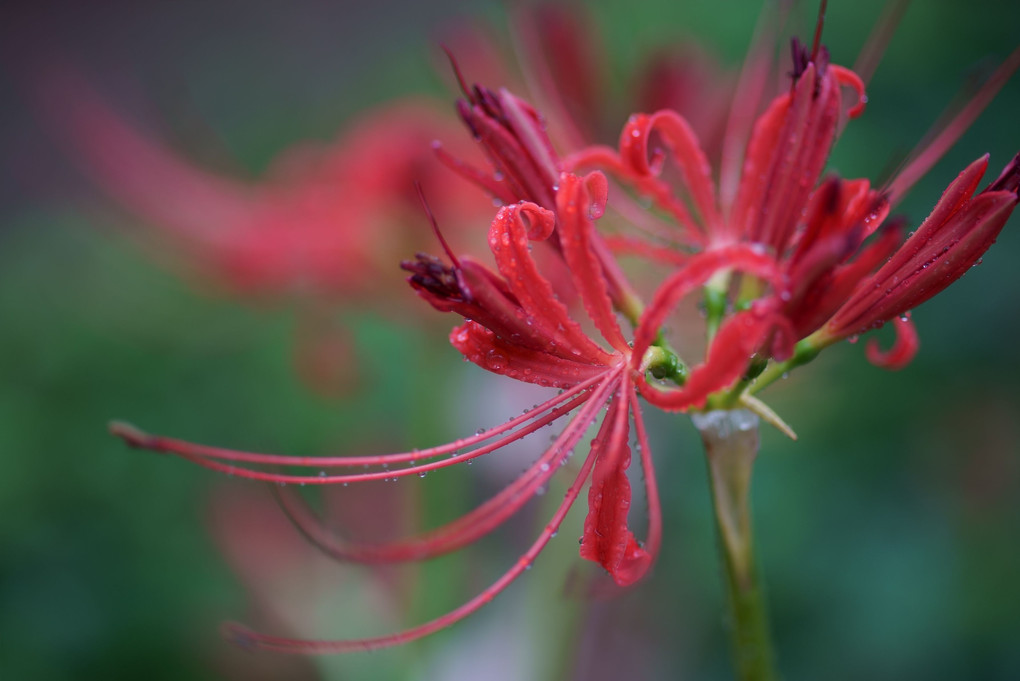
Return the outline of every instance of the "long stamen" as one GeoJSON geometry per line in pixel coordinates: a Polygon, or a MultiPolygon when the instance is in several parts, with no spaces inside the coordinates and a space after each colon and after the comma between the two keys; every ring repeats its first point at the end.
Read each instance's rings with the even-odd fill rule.
{"type": "Polygon", "coordinates": [[[425,559],[453,551],[473,542],[494,530],[519,511],[542,487],[546,486],[567,455],[577,444],[607,398],[617,387],[621,370],[604,382],[590,397],[584,395],[573,402],[572,407],[584,400],[588,403],[541,456],[525,472],[497,494],[472,511],[447,524],[417,536],[383,544],[356,543],[340,539],[322,524],[297,495],[276,491],[282,505],[297,527],[320,549],[337,559],[368,563],[383,563],[425,559]]]}
{"type": "Polygon", "coordinates": [[[816,62],[821,42],[821,36],[824,24],[825,14],[827,7],[827,0],[822,0],[820,6],[816,24],[811,53],[811,60],[816,62]]]}
{"type": "Polygon", "coordinates": [[[573,147],[583,146],[586,140],[577,121],[573,117],[557,83],[549,58],[542,46],[536,21],[541,19],[534,11],[522,10],[516,13],[516,20],[510,22],[510,35],[513,49],[520,65],[525,84],[529,91],[535,95],[542,111],[553,114],[550,120],[562,137],[562,141],[573,147]]]}
{"type": "Polygon", "coordinates": [[[111,433],[121,438],[130,446],[143,449],[174,454],[266,465],[282,465],[318,468],[391,465],[412,462],[441,456],[474,446],[514,429],[529,421],[540,417],[543,413],[587,390],[602,380],[603,376],[595,376],[579,383],[542,404],[540,408],[518,416],[490,430],[440,446],[415,451],[383,455],[315,457],[263,454],[208,446],[160,436],[151,435],[123,422],[112,422],[109,427],[111,433]]]}
{"type": "Polygon", "coordinates": [[[436,219],[426,199],[421,183],[416,180],[414,184],[417,194],[435,235],[455,268],[461,268],[460,262],[446,240],[439,227],[436,219]]]}
{"type": "MultiPolygon", "coordinates": [[[[414,475],[419,475],[472,460],[514,442],[569,413],[567,407],[558,407],[539,419],[518,430],[504,436],[479,448],[452,455],[447,459],[409,467],[391,470],[387,469],[359,474],[323,475],[314,476],[285,474],[251,469],[230,464],[191,454],[182,453],[178,455],[208,469],[241,478],[284,484],[314,484],[325,485],[346,484],[373,481],[384,481],[414,475]]],[[[583,396],[577,400],[582,402],[587,396],[583,396]]]]}
{"type": "Polygon", "coordinates": [[[757,110],[765,90],[766,82],[772,69],[771,45],[775,38],[777,24],[781,24],[784,17],[774,18],[767,7],[762,12],[753,42],[741,70],[725,129],[719,176],[719,205],[724,218],[722,225],[729,225],[728,218],[738,191],[746,145],[751,132],[757,110]]]}
{"type": "Polygon", "coordinates": [[[910,0],[892,0],[887,2],[882,14],[865,43],[853,67],[853,71],[857,73],[864,84],[868,83],[874,74],[890,42],[893,35],[910,3],[910,0]]]}
{"type": "Polygon", "coordinates": [[[920,178],[925,175],[971,125],[1020,66],[1020,46],[1012,52],[968,103],[929,143],[920,145],[908,157],[914,159],[889,182],[887,189],[890,205],[895,206],[920,178]]]}
{"type": "Polygon", "coordinates": [[[242,646],[293,654],[325,654],[372,650],[400,645],[421,638],[450,626],[472,614],[491,601],[527,570],[556,533],[567,514],[581,492],[594,464],[594,457],[589,454],[550,521],[544,528],[536,540],[518,559],[513,566],[491,585],[473,598],[456,609],[429,622],[397,633],[378,637],[344,641],[300,640],[261,634],[236,623],[225,625],[224,634],[242,646]]]}
{"type": "Polygon", "coordinates": [[[446,55],[453,71],[459,87],[464,95],[468,100],[472,99],[472,93],[466,82],[459,65],[451,49],[444,45],[439,46],[446,55]]]}

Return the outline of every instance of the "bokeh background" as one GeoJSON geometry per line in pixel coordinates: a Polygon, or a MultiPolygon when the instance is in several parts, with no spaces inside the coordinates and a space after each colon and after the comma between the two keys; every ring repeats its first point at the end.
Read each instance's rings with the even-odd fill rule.
{"type": "MultiPolygon", "coordinates": [[[[55,4],[5,7],[0,85],[0,573],[0,676],[6,679],[152,678],[475,679],[730,678],[722,596],[701,448],[686,417],[652,417],[655,450],[666,513],[666,546],[652,578],[611,599],[575,553],[582,515],[575,511],[535,567],[484,611],[448,631],[396,650],[314,660],[250,654],[223,643],[216,628],[224,618],[287,627],[308,636],[364,636],[413,624],[456,606],[509,565],[550,513],[556,492],[536,501],[519,522],[474,548],[427,565],[384,572],[327,563],[280,519],[265,488],[223,479],[174,459],[130,451],[104,430],[111,417],[197,440],[253,449],[311,454],[375,451],[432,444],[497,424],[536,399],[479,375],[444,342],[453,318],[429,326],[352,305],[335,312],[354,340],[362,382],[346,397],[311,389],[293,370],[299,310],[292,302],[244,303],[153,262],[125,233],[136,219],[103,196],[63,155],[26,94],[35,52],[53,48],[74,62],[109,100],[199,161],[255,177],[283,149],[302,140],[332,140],[355,113],[410,91],[449,97],[435,71],[437,35],[460,20],[489,23],[498,36],[506,8],[467,2],[221,2],[55,4]]],[[[914,314],[923,341],[919,357],[904,372],[888,373],[867,365],[860,345],[843,344],[765,394],[801,435],[796,444],[766,430],[754,495],[757,532],[781,667],[787,679],[1014,679],[1020,677],[1020,376],[1016,348],[1020,330],[1020,232],[1015,216],[981,266],[914,314]]],[[[911,6],[869,90],[869,112],[849,126],[831,161],[843,175],[880,176],[909,149],[968,82],[990,72],[1020,41],[1020,10],[1010,0],[974,4],[947,0],[911,6]]],[[[608,86],[618,92],[652,48],[696,39],[732,68],[739,66],[759,11],[758,2],[601,1],[590,10],[611,67],[608,86]]],[[[374,533],[451,517],[499,487],[518,467],[490,461],[355,494],[342,515],[374,533]]],[[[976,124],[900,206],[915,226],[963,165],[989,151],[996,171],[1019,149],[1020,80],[1014,78],[976,124]]],[[[884,2],[831,3],[824,35],[837,63],[852,64],[884,2]]],[[[793,11],[805,33],[817,8],[810,1],[793,11]]]]}

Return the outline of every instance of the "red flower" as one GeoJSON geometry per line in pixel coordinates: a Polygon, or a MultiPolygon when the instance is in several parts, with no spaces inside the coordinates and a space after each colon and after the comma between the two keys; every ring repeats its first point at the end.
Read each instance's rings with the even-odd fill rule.
{"type": "MultiPolygon", "coordinates": [[[[645,382],[644,373],[652,369],[659,355],[644,352],[655,340],[651,327],[639,326],[632,349],[619,327],[599,260],[593,254],[591,242],[596,236],[592,217],[604,209],[592,196],[604,196],[604,177],[563,174],[559,180],[554,212],[527,201],[501,208],[492,224],[489,241],[500,273],[494,273],[472,259],[450,255],[451,266],[426,255],[404,265],[417,292],[439,310],[456,312],[470,319],[451,333],[451,341],[466,358],[492,372],[540,385],[559,387],[562,393],[496,429],[438,447],[389,455],[327,458],[268,455],[221,449],[146,434],[121,423],[111,429],[133,446],[175,454],[208,468],[240,477],[281,483],[340,484],[417,475],[460,463],[503,447],[567,415],[574,414],[558,438],[516,481],[472,512],[427,534],[386,545],[347,545],[338,549],[343,558],[370,563],[423,559],[463,547],[497,528],[546,486],[605,407],[609,408],[566,497],[538,538],[503,577],[465,605],[429,623],[394,635],[356,641],[314,642],[275,638],[233,628],[233,635],[252,645],[281,651],[332,652],[390,646],[423,636],[463,618],[491,599],[529,566],[557,530],[590,475],[589,508],[582,538],[581,556],[601,564],[619,585],[628,585],[641,578],[653,563],[661,539],[661,518],[650,449],[637,402],[636,386],[667,408],[703,403],[706,396],[734,380],[743,369],[749,349],[760,340],[767,326],[755,311],[739,315],[721,331],[744,355],[710,356],[707,364],[694,369],[684,389],[661,400],[645,382]],[[564,257],[589,318],[611,349],[590,338],[553,293],[552,285],[539,271],[530,250],[531,242],[549,239],[556,229],[564,257]],[[645,545],[635,539],[626,522],[632,494],[626,473],[630,460],[632,423],[645,476],[649,521],[645,545]],[[318,474],[283,474],[263,468],[281,465],[312,468],[318,474]],[[377,469],[369,472],[326,474],[325,469],[367,466],[377,469]]],[[[698,286],[723,266],[745,269],[766,278],[775,273],[770,259],[740,245],[694,258],[692,266],[668,283],[674,295],[698,286]]],[[[645,317],[657,326],[674,298],[663,294],[645,317]]],[[[313,536],[321,534],[308,513],[299,513],[299,523],[313,536]]]]}
{"type": "MultiPolygon", "coordinates": [[[[453,137],[454,123],[424,100],[405,100],[376,109],[349,124],[335,143],[325,147],[306,144],[284,151],[262,181],[252,182],[207,171],[135,128],[101,99],[80,77],[61,72],[41,80],[40,97],[46,117],[74,160],[111,197],[145,223],[141,238],[177,255],[177,264],[244,297],[299,296],[343,300],[374,295],[396,257],[422,243],[415,180],[425,187],[433,204],[459,229],[487,213],[486,203],[454,186],[459,183],[435,159],[429,144],[438,137],[453,137]]],[[[469,148],[458,145],[459,153],[468,154],[469,148]]]]}
{"type": "Polygon", "coordinates": [[[457,621],[488,602],[529,566],[553,535],[588,478],[592,476],[581,554],[606,568],[619,585],[628,585],[641,577],[652,564],[660,543],[661,521],[649,446],[634,391],[635,360],[615,317],[603,277],[587,246],[593,234],[591,186],[599,186],[600,178],[563,175],[556,196],[557,214],[528,202],[502,208],[490,229],[490,242],[500,275],[467,258],[454,258],[449,268],[425,257],[405,265],[412,273],[411,281],[420,294],[439,309],[456,311],[472,318],[450,335],[455,346],[470,360],[491,371],[541,385],[561,387],[562,393],[496,429],[439,447],[412,452],[366,457],[306,458],[256,454],[206,447],[146,434],[118,423],[112,430],[133,446],[176,454],[212,469],[254,479],[287,483],[330,484],[416,475],[463,462],[497,449],[573,412],[573,417],[553,444],[512,484],[469,514],[425,535],[386,545],[347,547],[347,557],[368,562],[421,559],[458,549],[498,527],[528,502],[565,462],[605,406],[609,409],[565,499],[536,541],[504,576],[465,605],[429,623],[395,635],[357,641],[315,642],[286,640],[239,631],[234,633],[262,647],[286,651],[329,652],[394,645],[425,635],[457,621]],[[539,273],[529,249],[530,241],[550,238],[554,225],[559,229],[565,257],[571,265],[575,283],[591,319],[610,346],[608,350],[589,337],[552,293],[551,283],[539,273]],[[626,525],[631,492],[625,472],[631,459],[630,432],[632,423],[645,473],[649,520],[646,545],[640,545],[626,525]],[[284,464],[317,470],[369,466],[386,469],[346,474],[284,474],[256,468],[284,464]]]}
{"type": "MultiPolygon", "coordinates": [[[[863,81],[850,70],[829,63],[828,51],[818,44],[810,51],[793,40],[793,87],[772,101],[755,122],[743,156],[724,155],[717,189],[708,159],[686,119],[671,110],[633,115],[621,134],[619,148],[593,147],[576,152],[564,161],[566,169],[601,168],[617,176],[651,199],[676,222],[678,229],[654,234],[654,240],[616,240],[616,249],[688,268],[692,253],[710,253],[734,243],[747,243],[774,257],[781,274],[776,285],[744,276],[736,292],[738,306],[756,305],[763,328],[773,326],[759,349],[763,358],[787,359],[795,341],[810,336],[813,353],[835,340],[876,327],[931,297],[964,273],[992,243],[1017,203],[1017,160],[1009,164],[998,182],[970,200],[988,159],[977,161],[950,187],[925,225],[897,251],[900,220],[884,222],[892,204],[937,160],[1020,63],[1020,49],[1007,60],[974,101],[884,191],[871,188],[867,180],[819,179],[844,119],[861,114],[865,101],[863,81]],[[843,86],[853,88],[859,101],[845,112],[841,107],[843,86]],[[666,182],[666,152],[672,155],[677,183],[666,182]],[[917,277],[942,257],[942,267],[917,277]],[[652,147],[653,135],[662,148],[652,147]]],[[[911,355],[913,329],[904,329],[900,350],[885,361],[873,349],[868,356],[882,364],[901,366],[911,355]]],[[[715,293],[725,301],[733,280],[725,275],[715,283],[715,293]]],[[[734,107],[754,99],[737,92],[734,107]]],[[[717,335],[711,348],[729,340],[717,335]]],[[[672,295],[664,284],[659,294],[672,295]]],[[[744,116],[731,113],[731,123],[744,116]]],[[[727,135],[727,143],[740,131],[727,135]]]]}
{"type": "MultiPolygon", "coordinates": [[[[661,520],[653,466],[637,397],[668,411],[747,404],[763,412],[744,391],[770,360],[798,359],[798,339],[813,339],[812,352],[841,334],[906,311],[958,277],[987,248],[1015,205],[1019,173],[1016,160],[989,189],[972,198],[983,164],[968,170],[947,192],[926,224],[896,253],[896,229],[880,228],[895,200],[938,155],[923,151],[885,194],[861,180],[820,179],[843,120],[864,110],[863,82],[851,71],[829,63],[828,52],[816,42],[810,51],[794,42],[792,84],[749,126],[768,69],[745,68],[744,89],[736,94],[717,187],[706,155],[688,122],[672,110],[631,117],[616,149],[592,146],[561,159],[546,134],[542,118],[532,107],[506,90],[468,89],[457,110],[491,162],[491,171],[463,163],[441,150],[443,161],[503,202],[488,232],[496,270],[454,252],[439,234],[448,261],[422,254],[402,265],[414,290],[435,308],[467,319],[450,334],[452,344],[470,361],[491,372],[538,385],[561,388],[560,394],[493,430],[437,447],[388,455],[318,458],[239,452],[150,435],[120,423],[111,428],[130,445],[175,454],[210,469],[252,479],[282,483],[333,484],[419,475],[489,453],[571,414],[562,432],[525,472],[502,491],[460,519],[422,535],[385,545],[349,544],[332,547],[340,557],[371,563],[422,559],[460,548],[499,527],[548,483],[605,409],[598,431],[559,507],[538,537],[503,576],[469,602],[425,624],[396,634],[352,641],[298,641],[231,628],[238,641],[284,652],[337,652],[397,645],[443,628],[478,610],[525,570],[548,543],[590,477],[581,556],[602,565],[620,586],[639,580],[653,564],[661,539],[661,520]],[[615,241],[618,247],[674,266],[644,308],[594,224],[605,214],[610,184],[594,167],[604,169],[649,198],[677,223],[672,231],[654,233],[652,239],[615,241]],[[681,299],[701,288],[708,292],[709,340],[704,361],[688,369],[671,349],[662,327],[681,299]],[[633,426],[644,471],[649,518],[644,546],[629,529],[631,432],[633,426]],[[600,339],[594,339],[558,294],[549,273],[563,275],[600,339]],[[857,103],[844,112],[843,87],[853,88],[857,103]],[[619,325],[618,312],[636,327],[630,340],[619,325]],[[312,469],[302,474],[282,473],[271,468],[280,465],[312,469]],[[676,166],[668,169],[654,138],[672,155],[676,166]],[[347,473],[325,471],[363,466],[372,470],[347,473]],[[544,243],[549,260],[535,257],[544,243]],[[939,276],[925,273],[935,260],[939,276]]],[[[313,516],[299,507],[291,513],[309,536],[322,536],[313,516]]],[[[1004,68],[1016,67],[1020,50],[1004,68]]],[[[654,229],[656,218],[640,225],[654,229]]]]}

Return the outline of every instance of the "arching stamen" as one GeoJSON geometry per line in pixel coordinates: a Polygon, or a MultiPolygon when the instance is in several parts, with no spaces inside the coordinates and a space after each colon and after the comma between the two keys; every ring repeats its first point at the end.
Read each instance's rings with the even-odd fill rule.
{"type": "Polygon", "coordinates": [[[434,232],[446,254],[454,267],[459,269],[461,266],[459,261],[443,235],[439,227],[436,219],[426,199],[421,183],[415,179],[414,185],[418,195],[419,199],[434,232]]]}
{"type": "MultiPolygon", "coordinates": [[[[745,150],[773,63],[771,50],[777,31],[776,26],[784,21],[788,8],[782,6],[780,18],[773,18],[772,8],[765,5],[759,18],[753,41],[744,62],[734,94],[724,133],[719,178],[719,202],[724,218],[728,218],[738,190],[745,150]]],[[[727,225],[730,221],[723,219],[722,224],[727,225]]]]}
{"type": "MultiPolygon", "coordinates": [[[[908,156],[911,160],[889,183],[887,189],[891,205],[896,205],[917,181],[921,179],[971,125],[1020,66],[1020,47],[1018,47],[1007,58],[973,97],[967,105],[928,143],[922,143],[908,156]]],[[[927,133],[924,138],[931,139],[931,133],[927,133]]]]}
{"type": "Polygon", "coordinates": [[[885,4],[882,14],[876,23],[857,59],[852,70],[858,74],[865,86],[873,76],[911,0],[891,0],[885,4]]]}
{"type": "Polygon", "coordinates": [[[577,475],[565,494],[564,499],[537,539],[520,557],[510,569],[486,589],[456,609],[429,622],[397,633],[373,638],[339,641],[310,641],[271,636],[255,632],[237,623],[230,623],[224,626],[224,635],[243,647],[260,649],[293,654],[327,654],[369,650],[390,647],[416,640],[450,626],[472,614],[491,601],[511,584],[519,576],[526,571],[556,533],[570,509],[582,490],[594,464],[594,457],[590,455],[585,460],[577,475]]]}
{"type": "Polygon", "coordinates": [[[282,465],[316,468],[393,465],[438,457],[480,444],[517,428],[522,424],[540,417],[545,412],[593,387],[605,377],[599,375],[586,380],[543,403],[539,408],[516,417],[490,430],[443,445],[416,451],[385,455],[319,457],[264,454],[213,447],[146,433],[128,423],[112,422],[108,431],[124,440],[129,446],[178,455],[250,463],[269,466],[282,465]]]}
{"type": "Polygon", "coordinates": [[[836,65],[829,65],[829,71],[840,85],[852,88],[856,92],[858,102],[848,110],[847,114],[849,118],[856,118],[862,114],[868,101],[865,89],[864,81],[852,70],[836,65]]]}
{"type": "Polygon", "coordinates": [[[535,494],[537,490],[547,485],[568,452],[576,446],[604,403],[618,386],[620,370],[610,377],[590,396],[582,396],[572,403],[571,408],[587,400],[587,404],[537,460],[510,484],[477,508],[447,524],[416,536],[385,543],[348,542],[335,536],[297,496],[276,487],[276,493],[285,511],[298,528],[319,548],[334,558],[365,563],[386,563],[426,559],[459,549],[490,533],[519,511],[535,494]]]}
{"type": "Polygon", "coordinates": [[[823,0],[821,2],[817,19],[811,53],[811,60],[816,62],[817,58],[821,42],[820,43],[824,22],[825,14],[827,7],[827,0],[823,0]]]}
{"type": "Polygon", "coordinates": [[[472,99],[472,94],[470,89],[468,86],[457,61],[451,50],[445,45],[440,45],[440,47],[446,55],[450,63],[459,87],[466,98],[470,100],[472,99]]]}

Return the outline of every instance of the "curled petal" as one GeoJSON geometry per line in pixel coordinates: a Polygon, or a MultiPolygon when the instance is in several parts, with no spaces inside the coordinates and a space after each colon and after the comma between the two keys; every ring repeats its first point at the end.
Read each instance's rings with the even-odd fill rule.
{"type": "Polygon", "coordinates": [[[695,206],[699,212],[703,228],[709,230],[717,224],[718,218],[715,202],[715,188],[708,160],[695,134],[685,119],[674,111],[663,110],[650,115],[639,115],[632,117],[621,136],[620,151],[621,158],[640,176],[659,175],[660,159],[656,157],[649,163],[648,149],[649,137],[656,131],[672,153],[695,206]]]}
{"type": "MultiPolygon", "coordinates": [[[[564,159],[563,164],[564,169],[571,172],[579,172],[583,169],[596,168],[609,173],[632,186],[639,194],[650,198],[663,210],[669,213],[682,229],[682,233],[669,236],[682,242],[703,246],[706,242],[705,235],[697,227],[684,202],[675,196],[670,186],[656,175],[636,173],[633,167],[625,161],[617,151],[607,146],[599,145],[580,149],[564,159]]],[[[640,127],[644,124],[638,116],[633,116],[621,135],[621,140],[625,140],[635,129],[640,136],[640,127]]],[[[644,220],[648,215],[640,215],[644,220]]],[[[620,202],[615,206],[619,210],[620,202]]]]}
{"type": "Polygon", "coordinates": [[[504,277],[531,325],[555,346],[549,351],[566,358],[574,357],[581,362],[607,365],[612,357],[587,336],[577,322],[572,319],[566,307],[555,296],[552,285],[539,271],[531,253],[525,218],[530,219],[532,231],[539,222],[544,232],[548,222],[554,219],[553,213],[529,202],[501,208],[490,228],[489,242],[499,270],[504,277]]]}
{"type": "Polygon", "coordinates": [[[828,70],[840,85],[852,88],[856,93],[858,101],[848,112],[849,118],[856,118],[862,114],[868,101],[863,80],[853,71],[845,67],[829,64],[828,70]]]}
{"type": "Polygon", "coordinates": [[[913,359],[919,349],[919,338],[915,327],[908,314],[893,321],[896,332],[896,339],[894,344],[888,351],[882,351],[876,338],[870,339],[866,347],[866,357],[874,365],[891,370],[899,370],[905,368],[913,359]]]}
{"type": "MultiPolygon", "coordinates": [[[[683,387],[675,389],[660,389],[648,383],[644,376],[637,377],[637,385],[643,396],[651,403],[665,410],[678,411],[703,407],[709,395],[732,384],[745,373],[751,356],[758,350],[783,318],[773,314],[762,315],[752,309],[735,315],[722,325],[709,348],[705,362],[694,368],[683,387]]],[[[784,348],[781,352],[789,353],[788,338],[792,337],[788,331],[780,331],[783,340],[777,341],[784,348]]]]}
{"type": "Polygon", "coordinates": [[[632,369],[638,370],[644,355],[656,337],[666,317],[686,295],[702,285],[718,271],[727,270],[737,270],[749,273],[776,284],[779,278],[778,268],[774,259],[752,246],[742,245],[733,245],[711,250],[692,256],[685,265],[669,276],[658,289],[645,312],[635,333],[632,361],[632,369]]]}

